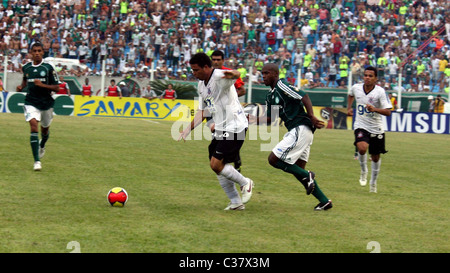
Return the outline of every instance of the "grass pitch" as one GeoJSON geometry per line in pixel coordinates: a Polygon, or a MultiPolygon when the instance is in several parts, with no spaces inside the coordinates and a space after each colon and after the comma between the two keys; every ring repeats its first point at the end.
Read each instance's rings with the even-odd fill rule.
{"type": "MultiPolygon", "coordinates": [[[[387,154],[383,155],[377,194],[369,193],[368,187],[359,186],[359,162],[353,159],[353,132],[349,130],[317,130],[307,168],[316,172],[318,183],[325,194],[333,201],[334,207],[330,211],[314,212],[313,207],[319,202],[312,196],[306,196],[303,186],[291,175],[271,167],[267,162],[268,151],[260,151],[261,140],[246,140],[241,152],[244,175],[255,180],[255,192],[245,211],[222,211],[229,202],[209,166],[207,150],[209,140],[177,142],[171,136],[172,122],[127,119],[56,116],[53,122],[41,172],[34,172],[29,137],[29,126],[21,114],[2,114],[0,116],[0,252],[17,253],[67,253],[73,250],[73,240],[79,246],[78,250],[85,253],[157,252],[162,253],[186,252],[207,253],[213,252],[242,253],[298,253],[305,252],[322,253],[367,253],[375,249],[381,252],[435,252],[446,253],[450,251],[449,212],[449,187],[450,137],[446,135],[387,133],[387,154]],[[129,200],[124,208],[111,207],[106,200],[107,191],[116,186],[122,186],[129,194],[129,200]]],[[[280,139],[286,130],[280,128],[280,139]]]]}

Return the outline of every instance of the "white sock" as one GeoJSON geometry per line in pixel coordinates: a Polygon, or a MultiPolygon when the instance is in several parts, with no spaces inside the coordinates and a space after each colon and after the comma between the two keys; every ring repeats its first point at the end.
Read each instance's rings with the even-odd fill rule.
{"type": "Polygon", "coordinates": [[[225,164],[224,168],[223,169],[219,175],[222,175],[228,179],[234,182],[239,184],[241,187],[247,185],[248,181],[248,178],[245,177],[232,166],[230,165],[232,164],[225,164]]]}
{"type": "Polygon", "coordinates": [[[372,161],[371,164],[371,175],[370,184],[372,185],[376,185],[378,175],[380,170],[381,162],[381,158],[376,162],[372,161]]]}
{"type": "Polygon", "coordinates": [[[361,155],[358,151],[358,159],[360,163],[361,168],[361,172],[366,172],[368,171],[367,164],[367,153],[366,153],[363,155],[361,155]]]}
{"type": "Polygon", "coordinates": [[[242,203],[241,198],[237,190],[233,181],[231,181],[222,175],[217,175],[217,177],[221,186],[225,192],[227,196],[233,204],[238,204],[242,203]]]}

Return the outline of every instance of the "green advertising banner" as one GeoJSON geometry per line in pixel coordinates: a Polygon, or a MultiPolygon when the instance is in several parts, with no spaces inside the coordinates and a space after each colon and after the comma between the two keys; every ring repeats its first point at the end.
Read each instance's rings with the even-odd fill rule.
{"type": "MultiPolygon", "coordinates": [[[[23,105],[24,107],[24,101],[26,93],[18,92],[2,92],[0,98],[0,113],[24,113],[23,105]]],[[[54,109],[54,113],[57,115],[73,115],[74,109],[74,104],[75,96],[59,95],[54,95],[55,102],[54,109]]]]}

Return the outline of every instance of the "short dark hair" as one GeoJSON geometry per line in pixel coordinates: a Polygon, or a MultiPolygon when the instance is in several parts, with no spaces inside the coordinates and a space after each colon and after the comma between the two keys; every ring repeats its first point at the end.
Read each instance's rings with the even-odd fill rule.
{"type": "Polygon", "coordinates": [[[33,49],[35,47],[39,47],[43,48],[44,47],[42,43],[38,41],[37,41],[32,44],[30,49],[33,49]]]}
{"type": "Polygon", "coordinates": [[[222,58],[220,59],[224,59],[224,53],[220,50],[216,50],[211,54],[211,58],[213,56],[217,56],[222,58]]]}
{"type": "Polygon", "coordinates": [[[374,71],[374,74],[376,78],[377,76],[377,69],[376,68],[372,66],[369,66],[365,68],[365,71],[370,70],[370,71],[374,71]]]}
{"type": "Polygon", "coordinates": [[[210,57],[206,54],[202,52],[198,53],[197,53],[190,59],[189,63],[190,65],[195,64],[199,65],[200,67],[204,67],[205,65],[209,67],[212,67],[212,62],[210,57]]]}

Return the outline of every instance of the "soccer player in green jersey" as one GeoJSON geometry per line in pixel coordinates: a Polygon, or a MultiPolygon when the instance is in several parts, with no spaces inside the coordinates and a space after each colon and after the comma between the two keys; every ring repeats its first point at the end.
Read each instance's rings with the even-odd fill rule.
{"type": "Polygon", "coordinates": [[[26,121],[30,123],[30,141],[32,152],[34,159],[34,171],[40,171],[42,167],[40,160],[44,155],[45,151],[45,145],[49,137],[49,128],[53,118],[53,112],[54,100],[52,97],[52,92],[59,92],[59,81],[55,70],[53,66],[43,60],[44,51],[43,46],[40,42],[36,42],[32,45],[30,50],[32,61],[23,66],[23,79],[22,84],[17,87],[17,91],[27,90],[27,95],[25,96],[24,111],[26,121]],[[39,142],[39,121],[41,126],[41,139],[39,142]]]}
{"type": "Polygon", "coordinates": [[[279,117],[283,120],[288,132],[284,136],[282,141],[277,144],[270,154],[268,159],[270,164],[274,167],[294,175],[305,187],[307,195],[311,194],[318,199],[320,203],[313,209],[318,210],[326,210],[332,208],[332,202],[324,194],[320,189],[315,178],[315,173],[304,169],[309,158],[310,148],[313,141],[313,134],[316,128],[324,128],[324,122],[319,120],[314,115],[312,105],[308,95],[303,90],[298,90],[287,82],[285,79],[279,79],[279,70],[276,64],[270,63],[265,65],[262,70],[263,81],[266,86],[270,86],[273,89],[266,96],[267,112],[267,116],[257,118],[257,122],[263,121],[264,122],[271,123],[272,111],[278,109],[279,113],[279,117]]]}

